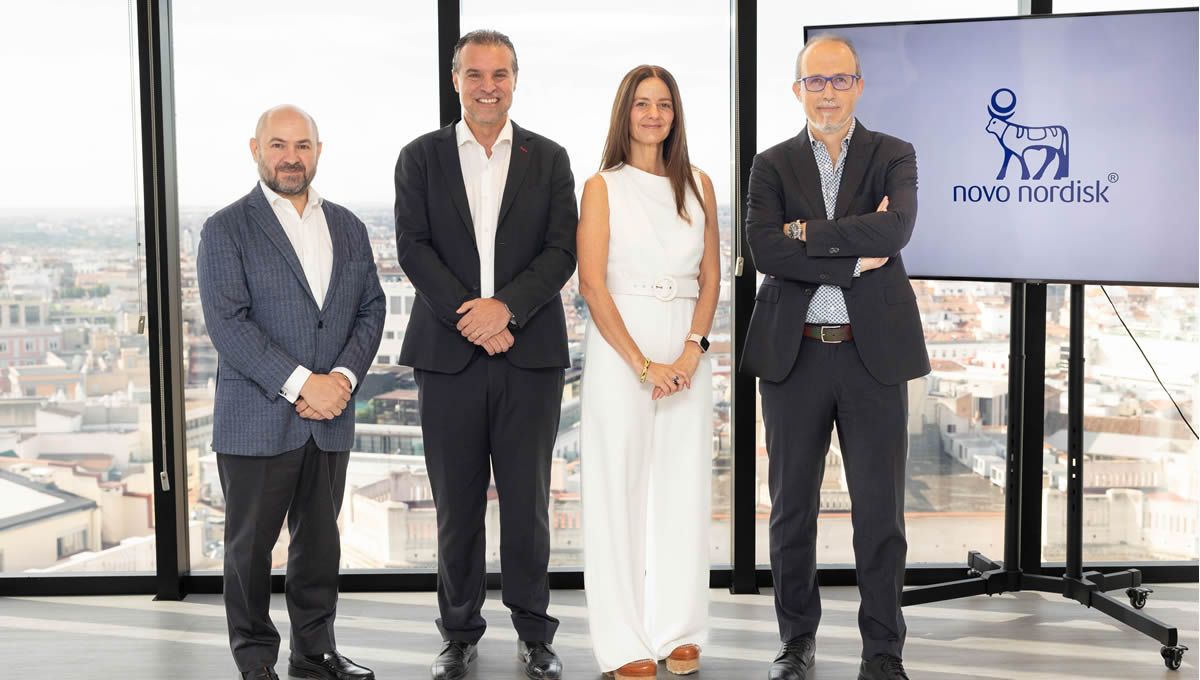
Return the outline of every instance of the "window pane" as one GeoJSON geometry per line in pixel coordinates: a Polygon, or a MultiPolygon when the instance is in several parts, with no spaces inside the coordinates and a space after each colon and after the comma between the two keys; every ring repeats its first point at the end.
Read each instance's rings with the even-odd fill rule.
{"type": "MultiPolygon", "coordinates": [[[[758,43],[757,100],[758,104],[757,147],[762,150],[797,134],[805,116],[790,87],[795,79],[795,59],[804,41],[804,26],[1002,16],[1016,14],[1018,7],[1016,0],[982,0],[966,3],[955,0],[927,0],[917,3],[901,3],[878,0],[852,0],[840,3],[804,3],[775,1],[758,3],[758,43]]],[[[871,65],[865,62],[862,66],[865,85],[864,97],[870,97],[871,65]]],[[[887,121],[864,121],[864,126],[886,132],[887,121]]]]}
{"type": "MultiPolygon", "coordinates": [[[[1002,558],[1004,462],[1006,446],[1010,284],[973,282],[913,281],[933,370],[929,376],[909,382],[909,452],[905,500],[909,563],[964,563],[968,550],[979,550],[994,559],[1002,558]]],[[[859,1],[826,6],[777,2],[760,4],[758,30],[758,111],[757,146],[761,151],[797,134],[804,126],[804,112],[791,90],[805,26],[1004,15],[1016,12],[1016,2],[992,0],[970,4],[941,0],[916,4],[859,1]]],[[[826,461],[818,522],[818,563],[825,565],[853,563],[849,495],[837,436],[833,436],[826,461]]],[[[769,518],[771,500],[767,482],[768,460],[760,406],[758,413],[756,472],[756,560],[763,565],[769,563],[769,518]]],[[[866,98],[870,96],[871,64],[862,64],[866,98]]],[[[887,132],[887,121],[862,121],[866,126],[887,132]]]]}
{"type": "MultiPolygon", "coordinates": [[[[685,10],[674,2],[617,0],[583,8],[552,0],[524,0],[502,4],[463,0],[463,31],[490,27],[510,35],[519,54],[520,76],[511,113],[513,120],[563,145],[570,155],[577,193],[581,193],[585,181],[598,170],[612,103],[622,76],[638,64],[660,64],[677,79],[685,111],[691,161],[710,176],[715,188],[721,237],[722,293],[709,338],[713,346],[704,358],[712,362],[714,412],[712,449],[713,485],[710,555],[713,565],[730,564],[729,523],[730,476],[731,320],[729,301],[731,288],[730,181],[731,120],[730,11],[726,0],[705,0],[688,4],[685,10]],[[563,26],[587,27],[573,33],[569,45],[563,42],[563,26]]],[[[563,474],[555,474],[552,486],[552,567],[581,567],[580,459],[588,454],[578,447],[578,394],[580,370],[568,371],[555,465],[563,474]]],[[[581,358],[587,310],[574,277],[563,290],[572,355],[581,358]]],[[[489,525],[489,567],[498,570],[498,528],[489,525]]]]}
{"type": "Polygon", "coordinates": [[[1064,14],[1090,12],[1099,12],[1133,10],[1142,10],[1164,8],[1176,8],[1187,5],[1173,2],[1125,0],[1054,0],[1053,5],[1054,14],[1064,14]]]}
{"type": "MultiPolygon", "coordinates": [[[[358,2],[350,12],[313,0],[245,4],[228,0],[179,0],[173,4],[181,236],[187,376],[188,465],[193,569],[221,568],[224,503],[211,444],[216,353],[206,333],[195,280],[195,254],[205,218],[248,192],[259,179],[247,146],[262,111],[286,102],[307,110],[317,121],[324,146],[314,186],[321,195],[352,210],[367,224],[384,290],[392,304],[376,363],[357,393],[357,438],[350,462],[341,516],[343,568],[432,567],[431,555],[412,549],[414,535],[432,527],[418,430],[411,421],[411,371],[394,365],[408,320],[397,301],[413,292],[397,266],[392,212],[394,163],[402,145],[437,125],[436,3],[358,2]]],[[[277,568],[286,560],[284,536],[273,554],[277,568]]]]}
{"type": "Polygon", "coordinates": [[[9,66],[0,70],[0,91],[5,92],[4,112],[5,162],[0,167],[0,345],[0,571],[75,573],[153,571],[155,563],[148,337],[138,334],[138,317],[147,313],[144,297],[145,263],[139,251],[140,216],[135,71],[136,50],[131,50],[130,3],[119,0],[61,0],[6,6],[0,52],[9,66]]]}
{"type": "MultiPolygon", "coordinates": [[[[1200,341],[1196,311],[1199,296],[1195,289],[1106,286],[1088,286],[1085,290],[1085,375],[1083,465],[1083,556],[1085,563],[1112,561],[1134,563],[1161,560],[1196,560],[1200,552],[1195,522],[1200,505],[1200,456],[1195,438],[1181,418],[1176,404],[1194,428],[1197,379],[1195,359],[1200,341]],[[1154,376],[1156,371],[1167,391],[1154,376]]],[[[1069,346],[1064,328],[1069,324],[1069,301],[1065,299],[1058,313],[1058,323],[1064,330],[1060,351],[1064,363],[1052,381],[1058,398],[1047,406],[1047,487],[1044,494],[1043,560],[1050,562],[1065,562],[1067,463],[1067,395],[1065,363],[1069,346]]]]}

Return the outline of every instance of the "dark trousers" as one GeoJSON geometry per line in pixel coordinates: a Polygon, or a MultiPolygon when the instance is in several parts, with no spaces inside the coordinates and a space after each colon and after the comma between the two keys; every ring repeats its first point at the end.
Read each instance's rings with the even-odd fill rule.
{"type": "Polygon", "coordinates": [[[559,423],[564,375],[562,369],[522,369],[511,365],[503,356],[489,357],[482,351],[457,375],[416,370],[426,463],[437,513],[438,531],[438,627],[444,639],[477,643],[487,626],[480,612],[486,595],[485,518],[490,478],[494,475],[500,511],[502,588],[503,602],[510,610],[513,624],[521,640],[552,642],[559,621],[547,614],[549,595],[547,572],[550,548],[548,507],[551,460],[559,423]]]}
{"type": "Polygon", "coordinates": [[[760,390],[769,459],[769,485],[772,501],[769,534],[776,609],[781,638],[785,641],[815,633],[822,613],[816,577],[816,544],[820,489],[832,428],[836,424],[852,505],[853,544],[861,601],[858,617],[865,659],[880,653],[901,656],[906,630],[900,604],[907,548],[903,514],[907,434],[907,384],[887,385],[877,382],[864,367],[854,343],[827,344],[807,338],[802,342],[796,365],[781,383],[761,381],[760,390]]]}
{"type": "Polygon", "coordinates": [[[240,672],[276,663],[281,638],[270,618],[271,572],[271,551],[281,531],[286,514],[290,535],[286,581],[286,599],[291,625],[291,648],[294,653],[313,655],[335,650],[334,623],[338,593],[340,539],[337,521],[345,486],[349,452],[322,452],[311,438],[304,447],[271,457],[258,457],[218,454],[218,470],[226,501],[224,557],[224,599],[232,652],[240,672]]]}

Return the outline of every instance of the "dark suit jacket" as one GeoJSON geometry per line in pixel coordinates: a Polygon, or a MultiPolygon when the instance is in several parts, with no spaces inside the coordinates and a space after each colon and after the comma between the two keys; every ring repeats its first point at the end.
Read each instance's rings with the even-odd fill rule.
{"type": "Polygon", "coordinates": [[[746,233],[756,269],[767,276],[757,294],[740,369],[775,383],[788,377],[803,341],[812,342],[801,335],[809,304],[819,284],[837,285],[843,289],[856,344],[867,370],[882,384],[896,384],[929,373],[930,367],[916,301],[900,253],[911,237],[917,212],[917,169],[914,149],[908,142],[869,130],[858,122],[848,148],[833,220],[827,220],[819,173],[806,128],[802,133],[757,155],[752,166],[747,201],[746,233]],[[891,257],[883,267],[852,277],[856,261],[860,257],[891,257]],[[807,242],[787,238],[781,225],[797,219],[807,220],[807,242]],[[874,212],[885,194],[890,199],[887,212],[874,212]]]}
{"type": "Polygon", "coordinates": [[[318,306],[292,244],[258,184],[249,194],[209,217],[202,230],[197,263],[197,277],[207,331],[218,354],[218,372],[213,421],[213,451],[226,454],[267,456],[298,449],[312,436],[324,451],[349,451],[354,441],[354,402],[338,417],[324,422],[299,418],[293,405],[278,394],[298,364],[322,374],[340,366],[353,371],[361,388],[374,359],[383,331],[386,304],[365,225],[347,209],[325,199],[322,204],[333,247],[331,279],[322,305],[318,306]]]}
{"type": "MultiPolygon", "coordinates": [[[[456,328],[460,304],[480,296],[480,261],[456,143],[455,128],[453,124],[415,139],[400,152],[395,173],[396,199],[396,234],[399,263],[415,287],[418,301],[413,307],[398,363],[439,373],[455,373],[463,369],[476,351],[483,351],[462,336],[456,328]]],[[[560,292],[576,268],[576,236],[578,213],[568,155],[561,145],[514,125],[510,166],[500,207],[495,248],[495,298],[505,303],[515,316],[514,346],[502,356],[519,368],[567,368],[570,364],[560,292]]]]}

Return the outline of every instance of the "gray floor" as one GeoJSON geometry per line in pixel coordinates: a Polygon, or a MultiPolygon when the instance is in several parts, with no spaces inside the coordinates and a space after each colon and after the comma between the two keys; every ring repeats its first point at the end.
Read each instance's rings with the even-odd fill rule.
{"type": "MultiPolygon", "coordinates": [[[[1181,643],[1191,647],[1179,672],[1168,671],[1160,660],[1158,643],[1062,597],[1031,593],[975,598],[905,609],[910,629],[905,657],[912,679],[947,680],[953,678],[1029,680],[1197,678],[1198,588],[1194,585],[1157,585],[1146,611],[1180,629],[1181,643]]],[[[191,596],[184,602],[155,603],[146,597],[106,597],[0,598],[0,678],[193,680],[237,677],[227,650],[220,596],[191,596]]],[[[337,629],[342,652],[375,670],[380,680],[428,679],[428,665],[440,643],[433,625],[437,604],[430,593],[343,593],[337,629]]],[[[711,680],[762,679],[778,644],[770,594],[735,597],[714,589],[711,609],[713,633],[703,655],[700,678],[711,680]]],[[[849,588],[824,588],[825,617],[818,636],[817,679],[855,678],[859,647],[856,624],[857,592],[849,588]]],[[[564,658],[567,678],[600,678],[589,648],[583,593],[576,591],[554,591],[552,612],[563,621],[555,646],[564,658]]],[[[484,610],[492,625],[480,646],[480,661],[470,677],[479,680],[522,679],[515,661],[515,637],[495,592],[484,610]]],[[[281,595],[273,604],[275,621],[286,631],[286,609],[281,595]]]]}

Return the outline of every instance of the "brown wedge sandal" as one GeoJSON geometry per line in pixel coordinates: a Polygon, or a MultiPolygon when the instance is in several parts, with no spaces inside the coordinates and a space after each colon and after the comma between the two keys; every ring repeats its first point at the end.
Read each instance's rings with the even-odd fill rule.
{"type": "Polygon", "coordinates": [[[657,663],[649,659],[634,661],[626,664],[614,671],[605,672],[604,677],[619,680],[643,680],[647,678],[656,678],[657,674],[657,663]]]}
{"type": "Polygon", "coordinates": [[[700,647],[691,643],[677,647],[666,660],[666,666],[668,671],[676,675],[688,675],[698,672],[700,665],[700,647]]]}

